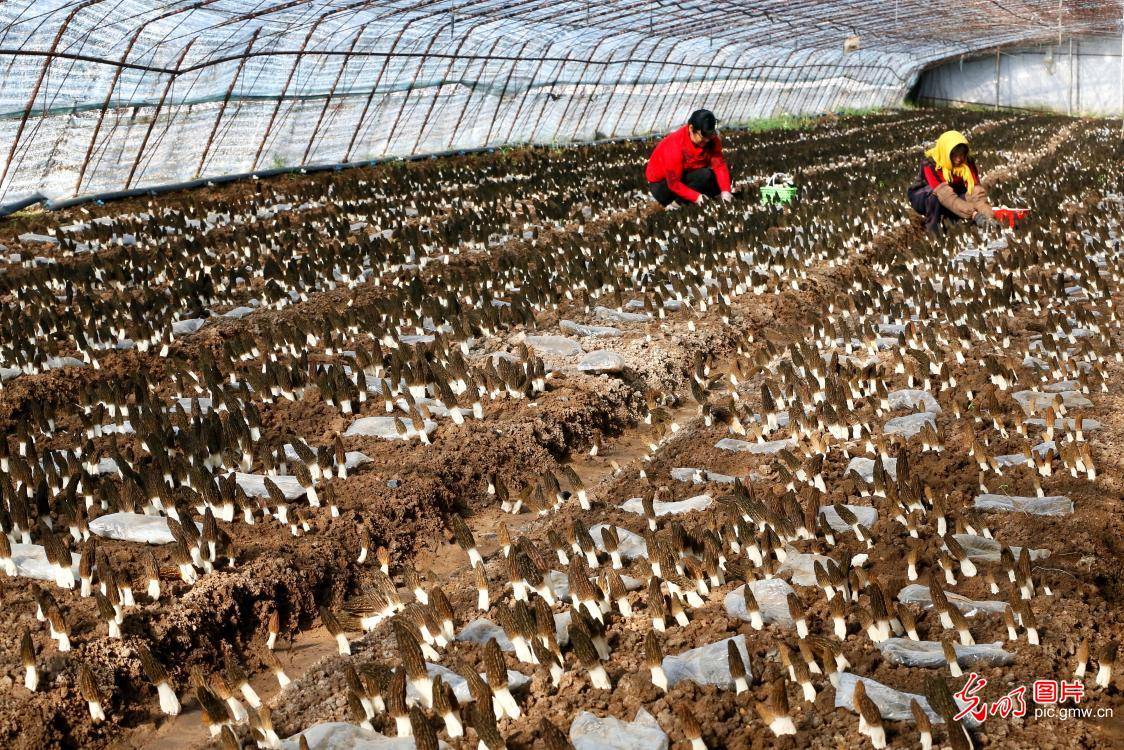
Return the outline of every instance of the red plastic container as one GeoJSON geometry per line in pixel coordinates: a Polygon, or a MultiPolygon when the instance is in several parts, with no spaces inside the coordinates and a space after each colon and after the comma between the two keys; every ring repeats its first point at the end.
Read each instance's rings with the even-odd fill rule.
{"type": "Polygon", "coordinates": [[[1029,209],[1023,208],[998,207],[993,209],[996,220],[1007,225],[1012,228],[1029,213],[1029,209]]]}

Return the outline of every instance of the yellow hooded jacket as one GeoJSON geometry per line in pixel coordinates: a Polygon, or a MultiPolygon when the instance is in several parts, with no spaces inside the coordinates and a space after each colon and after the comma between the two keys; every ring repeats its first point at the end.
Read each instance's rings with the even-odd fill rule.
{"type": "Polygon", "coordinates": [[[977,179],[974,171],[967,161],[959,166],[954,168],[951,162],[951,151],[960,144],[968,145],[968,142],[964,135],[957,131],[949,130],[941,134],[933,147],[925,152],[925,156],[933,160],[940,175],[946,183],[952,183],[955,176],[961,179],[970,193],[977,183],[977,179]]]}

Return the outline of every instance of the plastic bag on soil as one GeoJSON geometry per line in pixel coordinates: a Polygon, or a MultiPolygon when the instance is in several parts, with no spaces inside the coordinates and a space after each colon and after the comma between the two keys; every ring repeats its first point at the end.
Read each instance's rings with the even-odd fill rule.
{"type": "MultiPolygon", "coordinates": [[[[426,667],[428,675],[432,678],[440,675],[445,683],[452,688],[455,696],[462,706],[473,701],[467,681],[454,671],[438,664],[427,662],[426,667]]],[[[507,670],[509,688],[513,693],[530,682],[530,678],[515,670],[507,670]]],[[[413,705],[419,703],[420,695],[411,683],[407,683],[407,705],[413,705]]],[[[487,683],[487,675],[481,674],[482,679],[487,683]]]]}
{"type": "Polygon", "coordinates": [[[1093,405],[1090,400],[1077,391],[1066,391],[1044,392],[1032,390],[1023,390],[1011,394],[1013,399],[1019,403],[1028,415],[1045,408],[1054,402],[1055,396],[1060,395],[1064,406],[1070,408],[1088,407],[1093,405]]]}
{"type": "MultiPolygon", "coordinates": [[[[846,504],[842,506],[854,513],[860,525],[872,529],[877,521],[878,515],[877,510],[871,507],[846,504]]],[[[825,505],[820,509],[820,513],[832,529],[839,532],[851,531],[851,526],[842,520],[832,505],[825,505]]]]}
{"type": "MultiPolygon", "coordinates": [[[[867,677],[861,677],[848,672],[841,672],[839,676],[839,683],[835,692],[835,707],[854,711],[853,702],[854,685],[860,680],[864,683],[864,687],[869,698],[875,703],[884,719],[899,721],[913,721],[910,705],[912,700],[916,699],[933,724],[943,723],[943,719],[932,709],[926,697],[897,690],[867,677]]],[[[978,726],[977,722],[969,714],[962,721],[969,726],[978,726]]],[[[962,708],[967,704],[953,697],[958,706],[962,708]]]]}
{"type": "Polygon", "coordinates": [[[734,641],[746,665],[750,663],[744,635],[738,635],[686,651],[679,654],[666,656],[663,660],[662,665],[670,687],[682,680],[691,680],[699,685],[712,684],[727,689],[735,688],[734,679],[729,670],[728,650],[727,641],[734,641]]]}
{"type": "MultiPolygon", "coordinates": [[[[1076,425],[1075,419],[1071,417],[1066,417],[1055,420],[1055,428],[1061,430],[1074,430],[1076,425]]],[[[1082,418],[1082,427],[1083,431],[1094,431],[1102,428],[1102,423],[1097,420],[1089,418],[1082,418]]],[[[1045,420],[1041,418],[1029,418],[1024,421],[1028,426],[1045,427],[1045,420]]]]}
{"type": "MultiPolygon", "coordinates": [[[[995,460],[996,465],[1003,468],[1022,465],[1026,463],[1028,457],[1023,453],[996,455],[995,460]]],[[[1046,441],[1033,447],[1032,450],[1040,455],[1045,455],[1050,451],[1057,451],[1055,441],[1046,441]]]]}
{"type": "MultiPolygon", "coordinates": [[[[13,543],[11,547],[11,559],[16,568],[17,575],[38,580],[54,581],[55,577],[42,545],[33,544],[13,543]]],[[[77,577],[78,571],[77,556],[73,555],[72,569],[77,577]]]]}
{"type": "MultiPolygon", "coordinates": [[[[234,477],[238,485],[251,497],[270,497],[264,483],[266,475],[241,473],[237,472],[234,477]]],[[[305,491],[296,477],[288,475],[269,475],[268,478],[275,483],[288,500],[292,500],[304,495],[305,491]]]]}
{"type": "Polygon", "coordinates": [[[581,345],[575,340],[561,336],[545,335],[524,336],[524,342],[539,354],[558,356],[573,356],[583,353],[581,345]]]}
{"type": "MultiPolygon", "coordinates": [[[[466,624],[456,636],[457,641],[477,643],[483,645],[491,638],[495,638],[501,650],[507,652],[514,652],[514,646],[501,627],[486,618],[478,618],[466,624]]],[[[571,622],[571,611],[554,614],[555,634],[559,646],[564,647],[569,644],[569,634],[568,629],[571,622]]]]}
{"type": "MultiPolygon", "coordinates": [[[[642,536],[621,527],[616,527],[616,532],[618,536],[618,551],[623,561],[647,556],[646,542],[642,536]]],[[[605,552],[604,542],[602,536],[602,530],[610,526],[607,524],[596,524],[589,529],[590,534],[594,541],[596,547],[605,552]]]]}
{"type": "MultiPolygon", "coordinates": [[[[347,451],[345,454],[345,467],[350,470],[362,464],[372,460],[369,456],[359,451],[347,451]]],[[[284,444],[284,454],[287,461],[297,462],[301,459],[291,443],[284,444]]]]}
{"type": "Polygon", "coordinates": [[[172,322],[172,332],[176,335],[185,335],[193,333],[203,326],[208,320],[204,318],[191,318],[172,322]]]}
{"type": "MultiPolygon", "coordinates": [[[[281,750],[299,750],[301,735],[305,739],[310,750],[415,750],[415,741],[413,737],[388,737],[377,732],[364,729],[358,725],[344,722],[328,722],[314,725],[297,734],[282,741],[281,750]]],[[[439,748],[448,748],[447,742],[439,741],[439,748]]]]}
{"type": "Polygon", "coordinates": [[[601,718],[587,711],[582,711],[570,725],[569,736],[575,750],[636,750],[640,747],[644,750],[667,750],[669,746],[669,738],[656,721],[645,709],[641,708],[637,712],[632,722],[625,722],[612,717],[601,718]]]}
{"type": "Polygon", "coordinates": [[[777,575],[783,577],[789,577],[793,583],[803,586],[815,586],[817,583],[813,565],[817,562],[825,566],[830,558],[826,556],[812,553],[801,553],[789,547],[786,559],[777,570],[777,575]]]}
{"type": "MultiPolygon", "coordinates": [[[[544,579],[556,597],[569,602],[569,583],[567,574],[556,570],[549,570],[544,575],[544,579]]],[[[624,582],[626,590],[631,591],[639,590],[643,586],[643,582],[636,578],[626,575],[622,575],[622,581],[624,582]]]]}
{"type": "MultiPolygon", "coordinates": [[[[954,538],[963,548],[973,562],[998,562],[1001,558],[1001,551],[1002,545],[996,540],[977,535],[963,534],[953,534],[954,538]]],[[[1039,549],[1029,549],[1029,555],[1032,560],[1044,559],[1050,555],[1049,550],[1039,549]]],[[[1022,547],[1012,546],[1011,551],[1015,558],[1019,557],[1022,547]]]]}
{"type": "Polygon", "coordinates": [[[794,442],[789,439],[760,442],[753,442],[730,438],[722,438],[714,447],[724,450],[743,452],[754,454],[770,454],[778,452],[783,449],[794,447],[794,442]]]}
{"type": "Polygon", "coordinates": [[[885,423],[883,430],[886,435],[900,435],[906,438],[915,436],[928,424],[934,428],[936,427],[936,421],[935,414],[927,412],[920,412],[893,418],[885,423]]]}
{"type": "MultiPolygon", "coordinates": [[[[787,581],[777,578],[752,581],[748,584],[760,609],[765,624],[774,623],[786,628],[793,628],[795,624],[788,607],[787,596],[794,591],[787,581]]],[[[740,586],[727,594],[724,600],[724,606],[728,615],[749,622],[750,616],[746,609],[743,590],[745,586],[740,586]]]]}
{"type": "MultiPolygon", "coordinates": [[[[977,601],[949,591],[944,592],[950,604],[957,607],[966,617],[971,617],[981,611],[996,614],[1002,614],[1008,605],[1004,602],[998,601],[977,601]]],[[[898,598],[902,603],[920,605],[926,608],[932,607],[932,601],[928,586],[917,584],[910,584],[899,591],[898,598]]]]}
{"type": "MultiPolygon", "coordinates": [[[[909,667],[943,668],[946,664],[942,643],[932,641],[914,641],[908,638],[893,637],[876,644],[889,661],[909,667]]],[[[977,644],[969,646],[954,644],[958,664],[963,667],[990,666],[1006,666],[1013,663],[1014,655],[1003,649],[1001,641],[989,644],[977,644]]]]}
{"type": "MultiPolygon", "coordinates": [[[[191,414],[195,404],[197,403],[201,412],[205,414],[210,412],[212,408],[212,399],[208,397],[199,397],[195,398],[185,397],[174,399],[173,408],[181,408],[186,413],[191,414]]],[[[220,411],[225,409],[224,405],[220,404],[220,411]]]]}
{"type": "Polygon", "coordinates": [[[239,306],[223,314],[222,317],[234,319],[240,319],[254,312],[254,308],[246,306],[239,306]]]}
{"type": "Polygon", "coordinates": [[[484,644],[494,637],[501,650],[507,652],[514,652],[514,646],[502,628],[490,620],[483,618],[479,618],[467,623],[455,636],[456,641],[484,644]]]}
{"type": "Polygon", "coordinates": [[[925,412],[940,414],[942,410],[936,398],[927,391],[919,389],[904,389],[890,392],[888,396],[889,410],[894,411],[905,409],[920,409],[925,412]]]}
{"type": "Polygon", "coordinates": [[[724,484],[735,482],[735,477],[728,475],[709,471],[709,470],[686,467],[676,467],[671,470],[670,474],[672,478],[678,481],[697,484],[701,483],[710,482],[724,484]]]}
{"type": "Polygon", "coordinates": [[[578,371],[596,373],[619,373],[626,369],[627,364],[623,356],[615,352],[607,350],[597,350],[587,354],[577,365],[578,371]]]}
{"type": "MultiPolygon", "coordinates": [[[[703,494],[683,500],[670,502],[654,501],[653,508],[656,516],[675,514],[707,509],[712,504],[713,500],[709,494],[703,494]]],[[[644,511],[642,498],[636,497],[628,500],[619,507],[626,511],[643,515],[644,511]]]]}
{"type": "MultiPolygon", "coordinates": [[[[846,472],[847,474],[853,472],[857,474],[868,483],[873,482],[873,476],[875,464],[875,459],[860,457],[854,457],[849,461],[846,472]]],[[[891,478],[896,478],[896,468],[897,458],[889,457],[882,460],[887,474],[891,478]]]]}
{"type": "Polygon", "coordinates": [[[975,498],[974,507],[979,510],[1002,511],[1010,511],[1034,515],[1055,516],[1062,516],[1072,514],[1074,509],[1072,500],[1064,496],[1028,497],[999,495],[995,494],[984,494],[975,498]]]}
{"type": "MultiPolygon", "coordinates": [[[[345,437],[358,436],[370,436],[393,440],[401,439],[410,440],[414,439],[412,423],[407,422],[407,426],[410,430],[410,436],[399,436],[396,424],[399,417],[387,416],[377,416],[373,417],[363,417],[353,422],[344,433],[345,437]]],[[[436,422],[426,419],[423,427],[428,435],[437,427],[436,422]]]]}
{"type": "Polygon", "coordinates": [[[619,328],[608,326],[585,325],[569,320],[562,320],[560,323],[560,329],[564,332],[585,337],[616,337],[622,335],[622,331],[619,328]]]}
{"type": "MultiPolygon", "coordinates": [[[[168,526],[168,519],[163,516],[155,516],[126,512],[118,512],[101,516],[89,522],[89,529],[91,533],[103,538],[131,542],[159,545],[170,543],[174,541],[168,526]]],[[[202,531],[202,525],[196,522],[197,527],[202,531]]]]}
{"type": "Polygon", "coordinates": [[[602,306],[596,306],[593,311],[595,316],[600,319],[612,322],[621,322],[625,323],[644,322],[650,319],[649,313],[633,313],[618,311],[602,306]]]}

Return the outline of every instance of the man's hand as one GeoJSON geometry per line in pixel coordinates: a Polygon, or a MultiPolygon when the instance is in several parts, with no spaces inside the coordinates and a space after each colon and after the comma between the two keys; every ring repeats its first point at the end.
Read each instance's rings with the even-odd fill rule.
{"type": "Polygon", "coordinates": [[[700,193],[694,201],[696,205],[702,205],[706,202],[706,198],[705,194],[700,193]]]}
{"type": "Polygon", "coordinates": [[[732,192],[728,191],[723,191],[720,197],[723,202],[729,202],[733,200],[732,192]]]}

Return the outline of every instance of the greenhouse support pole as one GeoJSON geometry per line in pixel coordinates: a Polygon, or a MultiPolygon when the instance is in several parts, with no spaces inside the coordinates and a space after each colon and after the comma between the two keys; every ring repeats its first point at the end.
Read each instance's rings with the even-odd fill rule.
{"type": "Polygon", "coordinates": [[[263,152],[273,128],[276,118],[289,90],[297,70],[300,65],[306,49],[316,30],[323,20],[322,15],[311,25],[295,57],[287,78],[276,101],[258,147],[251,168],[251,172],[257,169],[263,152]]]}
{"type": "Polygon", "coordinates": [[[262,28],[258,27],[251,36],[242,55],[239,59],[238,64],[217,113],[216,118],[206,142],[194,177],[199,180],[205,166],[206,160],[218,132],[223,116],[231,98],[238,80],[243,70],[252,48],[262,28]]]}
{"type": "Polygon", "coordinates": [[[1074,87],[1074,62],[1073,41],[1072,36],[1069,40],[1069,74],[1067,104],[1067,115],[1072,115],[1073,111],[1074,87]]]}
{"type": "Polygon", "coordinates": [[[307,164],[321,126],[326,115],[336,90],[359,40],[366,30],[368,24],[363,24],[359,29],[342,60],[340,67],[327,94],[323,106],[313,129],[301,160],[302,165],[307,164]]]}
{"type": "Polygon", "coordinates": [[[1000,101],[1000,52],[997,48],[996,52],[995,63],[995,93],[994,110],[998,112],[1000,101]]]}
{"type": "MultiPolygon", "coordinates": [[[[132,185],[136,172],[145,153],[151,135],[159,118],[160,113],[177,78],[176,74],[170,74],[159,100],[152,114],[145,134],[138,148],[125,185],[125,190],[129,190],[132,185]]],[[[197,38],[191,38],[181,52],[176,64],[177,70],[182,64],[197,38]]]]}

